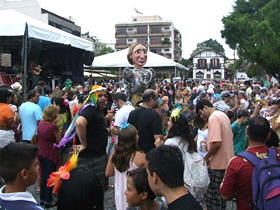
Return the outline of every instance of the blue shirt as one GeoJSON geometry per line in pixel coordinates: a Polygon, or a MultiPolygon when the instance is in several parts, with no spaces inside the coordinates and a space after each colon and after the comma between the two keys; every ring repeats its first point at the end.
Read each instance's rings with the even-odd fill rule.
{"type": "Polygon", "coordinates": [[[48,97],[41,95],[40,97],[39,95],[39,100],[38,104],[40,107],[43,114],[44,109],[48,106],[51,105],[51,99],[48,97]]]}
{"type": "Polygon", "coordinates": [[[22,129],[22,140],[26,140],[31,141],[31,140],[33,136],[36,132],[37,126],[38,121],[42,119],[42,112],[39,106],[36,104],[32,102],[26,102],[22,104],[19,109],[19,117],[21,121],[22,129]]]}

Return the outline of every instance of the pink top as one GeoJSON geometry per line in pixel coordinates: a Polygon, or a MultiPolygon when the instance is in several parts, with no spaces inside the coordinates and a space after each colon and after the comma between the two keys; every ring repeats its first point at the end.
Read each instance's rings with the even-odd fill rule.
{"type": "Polygon", "coordinates": [[[119,172],[114,166],[114,172],[115,196],[115,201],[116,209],[119,210],[125,210],[128,206],[127,202],[126,201],[125,192],[127,188],[127,171],[129,171],[138,168],[138,166],[131,161],[129,168],[124,172],[119,172]]]}
{"type": "Polygon", "coordinates": [[[211,157],[210,158],[210,164],[209,168],[212,169],[226,169],[227,165],[231,159],[234,155],[233,142],[233,135],[230,124],[230,120],[226,114],[220,111],[214,111],[211,115],[208,120],[208,148],[212,147],[211,146],[211,142],[221,142],[221,146],[218,150],[216,154],[211,157]]]}
{"type": "Polygon", "coordinates": [[[38,155],[39,155],[50,160],[56,164],[58,164],[59,160],[59,153],[57,148],[54,148],[53,144],[56,142],[56,138],[55,133],[57,133],[59,130],[57,126],[53,123],[49,122],[45,122],[44,120],[41,120],[38,125],[37,129],[38,135],[38,146],[39,150],[38,155]]]}

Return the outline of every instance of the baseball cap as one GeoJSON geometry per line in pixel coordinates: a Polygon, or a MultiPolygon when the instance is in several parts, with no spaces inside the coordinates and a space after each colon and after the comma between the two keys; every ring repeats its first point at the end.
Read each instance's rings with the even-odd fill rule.
{"type": "Polygon", "coordinates": [[[231,95],[230,92],[226,90],[227,91],[222,91],[221,94],[222,97],[232,97],[232,93],[231,95]]]}

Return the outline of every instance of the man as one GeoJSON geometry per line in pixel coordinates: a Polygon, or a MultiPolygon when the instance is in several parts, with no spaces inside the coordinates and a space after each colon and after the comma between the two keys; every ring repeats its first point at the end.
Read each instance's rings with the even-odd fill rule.
{"type": "Polygon", "coordinates": [[[227,165],[230,160],[234,156],[233,143],[233,136],[229,119],[225,113],[220,111],[215,110],[212,104],[207,100],[201,100],[197,102],[196,111],[203,120],[208,121],[208,139],[207,144],[208,148],[208,152],[205,159],[208,164],[209,170],[210,183],[206,195],[206,203],[208,210],[225,209],[226,202],[221,198],[219,192],[219,187],[222,181],[227,165]]]}
{"type": "Polygon", "coordinates": [[[142,150],[146,153],[150,151],[151,149],[155,147],[154,144],[155,140],[159,138],[163,140],[162,129],[162,125],[160,116],[153,110],[156,107],[157,103],[157,96],[155,91],[151,89],[146,89],[148,90],[145,90],[142,96],[143,102],[142,106],[130,112],[128,119],[128,123],[129,123],[133,125],[137,128],[139,137],[138,144],[141,150],[142,150]]]}
{"type": "Polygon", "coordinates": [[[221,94],[222,100],[215,102],[213,105],[214,108],[225,113],[230,110],[230,106],[228,104],[230,101],[232,96],[231,95],[229,91],[225,90],[226,91],[222,91],[221,94]]]}
{"type": "Polygon", "coordinates": [[[36,131],[38,122],[42,119],[42,113],[41,109],[37,104],[39,100],[39,94],[37,90],[30,90],[27,95],[27,97],[28,101],[22,104],[19,108],[19,117],[21,121],[22,131],[22,141],[28,143],[32,142],[31,141],[33,136],[37,133],[36,131]]]}
{"type": "Polygon", "coordinates": [[[102,86],[94,85],[91,92],[91,105],[87,105],[83,110],[83,108],[76,121],[76,129],[80,144],[76,148],[80,151],[79,158],[79,165],[83,165],[88,168],[91,169],[92,173],[96,174],[104,190],[105,188],[105,172],[107,160],[106,154],[107,138],[108,133],[105,124],[105,120],[103,111],[106,106],[105,90],[102,86]]]}
{"type": "Polygon", "coordinates": [[[45,108],[50,105],[51,105],[51,99],[48,97],[44,95],[43,87],[39,85],[36,85],[34,89],[38,92],[40,96],[39,95],[39,99],[38,104],[41,109],[42,113],[43,113],[45,108]]]}
{"type": "Polygon", "coordinates": [[[114,130],[116,135],[118,135],[120,129],[123,123],[126,123],[128,119],[128,117],[131,111],[135,109],[134,108],[131,104],[128,104],[126,94],[122,92],[118,92],[113,95],[113,99],[114,103],[118,109],[118,110],[115,115],[114,130]]]}
{"type": "MultiPolygon", "coordinates": [[[[236,156],[231,160],[229,164],[223,181],[220,187],[221,194],[224,199],[229,200],[236,195],[237,201],[237,210],[250,210],[251,208],[250,203],[252,203],[252,175],[254,167],[250,162],[239,156],[236,156]]],[[[270,136],[270,124],[264,117],[258,116],[251,119],[248,126],[246,130],[249,141],[249,145],[247,151],[254,154],[258,157],[262,159],[266,158],[268,148],[264,145],[270,136]]],[[[278,161],[280,161],[280,149],[277,147],[278,157],[278,161]]]]}
{"type": "Polygon", "coordinates": [[[183,176],[184,170],[183,156],[179,148],[174,146],[162,145],[153,149],[148,153],[146,157],[148,162],[146,172],[147,170],[149,184],[153,192],[158,196],[164,196],[165,199],[168,205],[168,210],[180,210],[184,209],[197,210],[202,210],[202,207],[200,205],[188,191],[184,185],[184,180],[183,176]]]}

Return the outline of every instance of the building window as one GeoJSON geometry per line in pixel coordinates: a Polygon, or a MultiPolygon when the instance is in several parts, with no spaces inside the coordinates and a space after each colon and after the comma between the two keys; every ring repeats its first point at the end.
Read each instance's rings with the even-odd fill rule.
{"type": "Polygon", "coordinates": [[[164,52],[169,52],[171,50],[169,49],[164,49],[164,52]]]}
{"type": "Polygon", "coordinates": [[[219,68],[220,66],[220,62],[218,58],[214,58],[216,59],[211,59],[210,62],[211,67],[215,68],[219,68]]]}
{"type": "Polygon", "coordinates": [[[160,44],[161,46],[162,42],[160,37],[159,37],[150,37],[150,44],[160,44]]]}
{"type": "Polygon", "coordinates": [[[116,34],[126,34],[126,28],[116,28],[116,34]]]}
{"type": "Polygon", "coordinates": [[[205,59],[198,59],[198,66],[196,67],[201,68],[206,68],[207,65],[205,64],[207,64],[207,60],[205,59]]]}
{"type": "Polygon", "coordinates": [[[142,44],[147,45],[147,38],[137,38],[137,43],[138,43],[142,44]]]}
{"type": "Polygon", "coordinates": [[[116,42],[116,44],[122,45],[126,45],[127,41],[126,43],[126,39],[117,39],[116,42]]]}
{"type": "Polygon", "coordinates": [[[137,27],[137,34],[147,34],[147,27],[145,26],[140,26],[142,27],[137,27]]]}
{"type": "Polygon", "coordinates": [[[169,30],[171,28],[169,27],[164,27],[164,30],[169,30]]]}
{"type": "Polygon", "coordinates": [[[127,31],[132,32],[130,31],[134,31],[134,28],[128,28],[127,31]]]}
{"type": "Polygon", "coordinates": [[[150,26],[150,33],[162,33],[162,31],[161,26],[150,26]]]}

